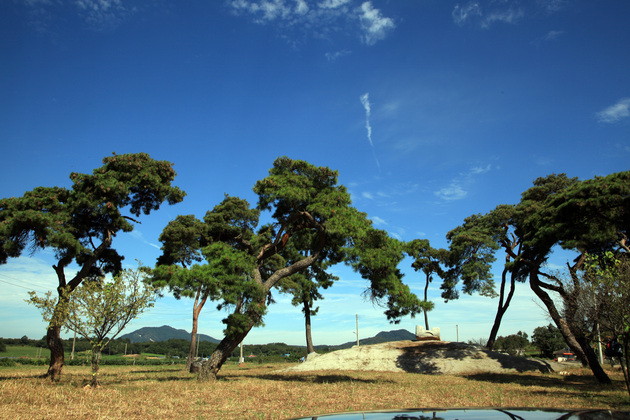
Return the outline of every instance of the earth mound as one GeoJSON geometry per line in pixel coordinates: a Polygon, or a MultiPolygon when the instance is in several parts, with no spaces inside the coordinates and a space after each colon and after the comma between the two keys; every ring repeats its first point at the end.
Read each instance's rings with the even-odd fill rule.
{"type": "Polygon", "coordinates": [[[355,347],[320,355],[316,354],[310,354],[305,362],[286,370],[293,371],[348,370],[410,372],[425,374],[457,374],[487,372],[494,373],[536,371],[547,373],[562,369],[557,363],[514,356],[486,350],[479,346],[461,343],[438,341],[414,341],[406,340],[400,341],[355,347]]]}

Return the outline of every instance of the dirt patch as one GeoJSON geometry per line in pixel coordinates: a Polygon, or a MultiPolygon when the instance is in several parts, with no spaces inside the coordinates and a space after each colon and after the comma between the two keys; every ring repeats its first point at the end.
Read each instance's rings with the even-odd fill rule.
{"type": "Polygon", "coordinates": [[[411,341],[407,340],[380,344],[355,347],[320,355],[311,354],[305,362],[286,370],[295,371],[335,370],[397,371],[430,374],[457,374],[481,372],[521,372],[530,371],[549,372],[563,370],[562,365],[557,363],[506,355],[501,353],[488,351],[478,346],[462,343],[438,341],[411,341]]]}

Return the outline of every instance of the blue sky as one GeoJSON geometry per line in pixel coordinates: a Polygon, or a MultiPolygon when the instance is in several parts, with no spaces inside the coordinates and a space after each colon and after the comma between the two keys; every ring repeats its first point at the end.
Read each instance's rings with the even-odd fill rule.
{"type": "MultiPolygon", "coordinates": [[[[435,247],[446,247],[445,234],[473,213],[485,213],[501,203],[516,203],[535,178],[561,172],[584,179],[628,169],[630,154],[630,3],[624,1],[506,0],[455,1],[437,0],[257,0],[209,1],[141,0],[5,0],[0,3],[0,139],[4,156],[0,168],[0,197],[19,196],[37,186],[69,186],[69,172],[92,172],[108,154],[142,152],[173,162],[177,173],[176,184],[189,193],[183,202],[145,217],[133,233],[116,236],[114,244],[132,268],[136,259],[151,265],[160,254],[158,237],[164,225],[181,213],[201,217],[228,193],[256,202],[252,189],[256,180],[265,177],[275,158],[284,155],[337,169],[357,208],[367,213],[375,225],[401,240],[428,238],[435,247]]],[[[399,326],[389,325],[381,309],[360,297],[367,283],[345,267],[334,269],[341,280],[327,292],[313,323],[314,344],[336,344],[355,340],[355,314],[359,315],[359,335],[366,338],[380,331],[401,328],[412,331],[423,319],[404,319],[399,326]]],[[[41,338],[46,331],[37,311],[23,302],[29,289],[43,292],[56,288],[50,252],[42,252],[0,265],[0,336],[41,338]]],[[[431,325],[441,327],[443,338],[466,340],[488,336],[497,301],[474,296],[443,304],[436,281],[429,292],[437,307],[430,315],[431,325]]],[[[303,314],[287,298],[276,294],[264,327],[252,331],[244,343],[282,342],[304,345],[303,314]]],[[[506,335],[522,330],[528,333],[549,322],[525,284],[520,287],[499,334],[506,335]]],[[[127,329],[166,325],[190,330],[192,302],[166,297],[127,329]]],[[[221,338],[222,316],[210,302],[201,313],[200,332],[221,338]]],[[[425,281],[406,263],[405,280],[419,294],[425,281]]],[[[552,263],[560,267],[570,257],[559,252],[552,263]]]]}

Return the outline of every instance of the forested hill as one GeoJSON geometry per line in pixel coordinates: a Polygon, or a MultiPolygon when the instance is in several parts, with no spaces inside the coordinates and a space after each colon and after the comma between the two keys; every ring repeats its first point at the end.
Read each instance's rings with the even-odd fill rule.
{"type": "MultiPolygon", "coordinates": [[[[166,341],[170,339],[179,339],[190,340],[191,333],[181,329],[176,329],[166,325],[161,327],[144,327],[120,337],[120,339],[129,339],[132,343],[151,342],[157,342],[166,341]]],[[[219,340],[207,335],[202,334],[198,334],[199,341],[207,341],[213,343],[219,343],[219,340]]]]}
{"type": "MultiPolygon", "coordinates": [[[[190,333],[182,329],[176,329],[169,326],[164,326],[160,327],[145,327],[124,335],[119,339],[128,339],[133,343],[166,341],[170,339],[179,339],[190,340],[190,333]]],[[[376,336],[364,339],[360,339],[360,345],[367,345],[393,341],[411,340],[415,340],[415,334],[401,328],[400,330],[386,331],[379,332],[376,336]]],[[[356,341],[354,341],[335,346],[320,345],[315,347],[328,347],[338,349],[349,348],[356,345],[356,341]]],[[[199,334],[200,341],[206,341],[217,344],[221,341],[207,335],[199,334]]]]}

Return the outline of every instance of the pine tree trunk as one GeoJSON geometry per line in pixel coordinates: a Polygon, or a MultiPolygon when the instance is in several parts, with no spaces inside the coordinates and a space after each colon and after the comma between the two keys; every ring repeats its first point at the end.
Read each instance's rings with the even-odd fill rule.
{"type": "Polygon", "coordinates": [[[201,287],[197,292],[197,294],[194,302],[193,311],[193,322],[191,336],[191,342],[188,356],[187,360],[186,371],[190,373],[190,369],[195,357],[195,349],[197,337],[198,321],[199,315],[208,297],[208,292],[204,293],[204,294],[200,302],[199,299],[201,292],[201,287]]]}
{"type": "Polygon", "coordinates": [[[61,326],[56,326],[51,323],[48,328],[46,338],[48,347],[50,350],[50,362],[48,370],[44,376],[48,378],[52,381],[58,381],[61,374],[64,363],[64,351],[63,342],[60,336],[61,326]]]}
{"type": "Polygon", "coordinates": [[[315,351],[312,340],[311,329],[311,312],[309,307],[308,302],[304,302],[305,325],[306,338],[307,354],[314,353],[315,351]]]}
{"type": "Polygon", "coordinates": [[[188,357],[187,358],[186,371],[189,372],[192,364],[195,358],[195,350],[197,335],[197,330],[198,318],[193,314],[193,323],[191,335],[191,340],[188,357]]]}
{"type": "Polygon", "coordinates": [[[591,346],[589,340],[582,335],[577,335],[576,339],[585,353],[588,363],[588,364],[599,383],[606,384],[611,384],[612,382],[602,367],[595,352],[591,346]]]}
{"type": "Polygon", "coordinates": [[[550,316],[562,334],[566,342],[570,348],[580,360],[584,366],[588,365],[591,369],[598,382],[606,384],[612,383],[610,379],[600,365],[594,352],[587,342],[583,339],[579,342],[566,321],[559,314],[551,297],[541,288],[537,273],[533,270],[530,274],[530,286],[536,295],[540,298],[547,308],[550,316]]]}
{"type": "Polygon", "coordinates": [[[247,335],[253,326],[251,322],[250,326],[240,333],[224,337],[215,350],[210,356],[208,360],[203,363],[201,370],[198,376],[198,381],[211,381],[216,379],[217,374],[226,360],[247,335]]]}
{"type": "Polygon", "coordinates": [[[505,297],[505,286],[508,269],[504,268],[502,275],[502,280],[498,307],[494,322],[486,346],[489,351],[493,349],[502,319],[508,308],[515,290],[515,274],[511,272],[511,286],[507,297],[505,297]]]}
{"type": "MultiPolygon", "coordinates": [[[[427,274],[426,277],[426,281],[424,291],[424,302],[428,301],[428,289],[431,279],[429,274],[427,274]]],[[[424,315],[425,324],[425,328],[428,332],[430,329],[428,319],[428,312],[425,308],[423,311],[424,315]]]]}

